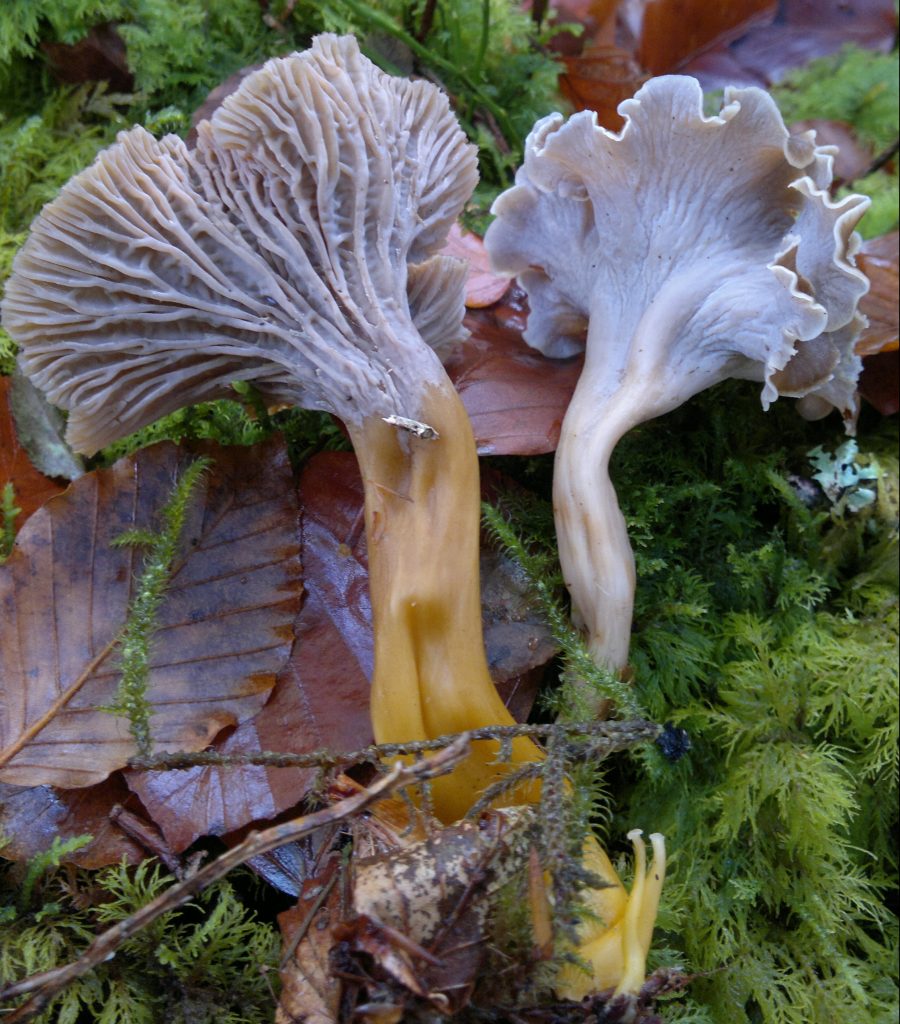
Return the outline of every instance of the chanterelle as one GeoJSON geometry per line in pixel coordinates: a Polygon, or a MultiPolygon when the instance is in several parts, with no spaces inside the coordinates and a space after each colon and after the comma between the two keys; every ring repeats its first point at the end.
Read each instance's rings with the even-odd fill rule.
{"type": "Polygon", "coordinates": [[[763,381],[763,407],[781,395],[801,397],[811,415],[836,405],[851,426],[856,414],[855,383],[861,366],[852,348],[863,322],[856,307],[868,284],[852,260],[859,241],[853,230],[869,203],[859,195],[834,203],[829,196],[834,148],[816,146],[812,131],[791,137],[772,99],[760,89],[728,89],[719,115],[704,117],[700,86],[693,78],[672,76],[653,79],[619,108],[627,123],[617,135],[601,128],[591,112],[545,117],[532,129],[515,186],[498,197],[485,242],[497,270],[517,276],[528,293],[531,312],[524,338],[550,356],[565,356],[585,348],[585,365],[563,424],[555,468],[554,503],[561,563],[577,619],[584,626],[597,663],[620,671],[627,662],[635,580],[633,555],[607,466],[616,443],[631,427],[675,408],[693,395],[730,376],[763,381]]]}

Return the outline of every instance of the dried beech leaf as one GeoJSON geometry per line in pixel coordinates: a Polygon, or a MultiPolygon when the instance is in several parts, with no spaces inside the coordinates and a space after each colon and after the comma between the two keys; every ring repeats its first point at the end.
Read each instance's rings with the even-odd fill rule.
{"type": "MultiPolygon", "coordinates": [[[[289,661],[280,674],[273,694],[263,710],[214,746],[220,753],[233,755],[268,750],[284,753],[307,753],[318,749],[354,750],[373,742],[368,704],[373,652],[365,542],[362,518],[363,488],[352,453],[323,453],[309,460],[298,487],[302,513],[302,561],[304,569],[304,605],[295,626],[297,638],[289,661]]],[[[230,833],[250,822],[270,818],[301,801],[314,779],[315,769],[240,766],[128,773],[129,786],[137,792],[171,847],[179,853],[201,835],[230,833]]]]}
{"type": "Polygon", "coordinates": [[[100,784],[77,790],[61,790],[48,786],[20,787],[0,783],[0,834],[7,841],[2,848],[2,856],[23,862],[48,849],[57,835],[63,841],[88,834],[94,838],[90,843],[66,857],[66,862],[93,869],[119,862],[124,858],[131,863],[137,863],[147,857],[147,852],[110,820],[110,812],[115,805],[137,810],[137,801],[124,785],[118,773],[100,784]]]}
{"type": "Polygon", "coordinates": [[[462,229],[458,223],[454,223],[451,227],[442,253],[466,261],[469,266],[465,292],[465,303],[468,308],[480,308],[489,306],[498,301],[506,292],[510,284],[509,279],[493,273],[482,239],[473,233],[462,229]]]}
{"type": "MultiPolygon", "coordinates": [[[[0,570],[0,700],[6,712],[0,722],[0,780],[18,785],[88,786],[125,764],[135,750],[126,719],[99,709],[113,702],[119,679],[114,643],[123,626],[143,557],[133,546],[111,547],[111,542],[125,530],[155,528],[157,514],[171,495],[173,482],[196,455],[167,442],[79,479],[56,501],[38,511],[21,532],[9,561],[0,570]]],[[[171,581],[160,608],[150,650],[148,700],[153,709],[151,727],[157,750],[204,748],[221,729],[251,717],[262,705],[289,650],[300,599],[300,561],[296,526],[297,508],[286,451],[280,439],[252,449],[198,445],[195,452],[212,455],[216,463],[197,489],[188,510],[171,581]]]]}
{"type": "Polygon", "coordinates": [[[867,317],[869,321],[856,346],[856,350],[860,355],[867,356],[898,349],[898,288],[900,284],[898,269],[900,262],[900,233],[895,231],[863,243],[857,260],[858,264],[870,280],[870,289],[860,302],[860,309],[867,317]]]}
{"type": "Polygon", "coordinates": [[[355,950],[372,956],[380,968],[412,993],[427,1000],[442,1013],[455,1013],[469,1002],[484,955],[485,926],[490,907],[490,897],[497,887],[527,870],[528,848],[523,825],[530,819],[526,809],[507,809],[485,813],[477,822],[466,822],[435,831],[430,837],[391,853],[352,862],[354,918],[342,925],[337,934],[355,950]]]}
{"type": "Polygon", "coordinates": [[[472,334],[454,350],[445,367],[460,394],[471,420],[480,455],[534,455],[555,451],[561,424],[581,369],[581,359],[551,360],[526,345],[521,336],[526,316],[523,292],[513,288],[504,304],[468,314],[464,323],[472,334]]]}
{"type": "Polygon", "coordinates": [[[21,511],[16,520],[16,527],[21,528],[27,518],[50,498],[62,491],[63,487],[37,470],[19,441],[10,405],[11,377],[0,377],[0,491],[8,483],[12,483],[15,493],[15,504],[21,511]]]}
{"type": "Polygon", "coordinates": [[[336,859],[329,863],[319,876],[305,883],[296,906],[279,915],[278,919],[284,942],[281,974],[282,988],[276,1015],[276,1024],[293,1024],[299,1020],[307,1024],[337,1024],[341,990],[340,982],[332,973],[328,955],[334,943],[331,930],[340,920],[341,885],[336,884],[339,867],[336,859]]]}
{"type": "Polygon", "coordinates": [[[83,460],[73,452],[64,439],[65,423],[59,411],[49,404],[43,393],[34,386],[28,378],[17,372],[10,378],[9,403],[15,423],[18,439],[39,471],[50,477],[72,480],[84,474],[83,460]]]}

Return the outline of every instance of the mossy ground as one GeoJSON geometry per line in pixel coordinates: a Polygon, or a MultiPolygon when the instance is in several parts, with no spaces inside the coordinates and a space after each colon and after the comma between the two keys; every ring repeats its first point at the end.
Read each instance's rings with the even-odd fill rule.
{"type": "MultiPolygon", "coordinates": [[[[805,424],[784,401],[763,415],[752,385],[720,386],[666,418],[631,433],[618,448],[613,473],[635,544],[639,576],[632,657],[636,701],[650,716],[688,729],[693,748],[675,764],[654,748],[615,762],[603,776],[609,813],[602,823],[615,853],[628,827],[665,832],[672,860],[653,957],[699,974],[688,994],[662,1008],[670,1022],[863,1023],[896,1020],[897,800],[897,423],[864,414],[858,450],[880,465],[877,499],[854,513],[834,503],[814,485],[813,448],[834,452],[843,441],[838,423],[805,424]]],[[[158,132],[187,130],[190,113],[214,85],[245,64],[302,46],[316,30],[356,31],[369,54],[403,71],[412,54],[448,85],[468,131],[481,148],[484,197],[508,182],[533,119],[554,106],[555,63],[531,46],[529,21],[498,0],[446,4],[423,53],[413,50],[424,6],[393,0],[373,7],[345,0],[322,4],[269,4],[270,23],[261,20],[258,0],[212,5],[196,0],[11,0],[0,13],[0,278],[5,277],[32,216],[122,128],[139,122],[158,132]],[[74,43],[92,23],[119,20],[136,81],[132,93],[115,95],[100,84],[61,88],[52,81],[36,46],[41,37],[74,43]],[[447,69],[453,63],[472,69],[465,78],[447,69]]],[[[241,994],[242,1006],[222,1009],[216,1021],[248,1022],[270,1018],[272,996],[241,952],[270,962],[277,944],[271,926],[254,921],[227,884],[208,898],[209,918],[171,918],[135,942],[127,956],[64,998],[47,1019],[143,1022],[178,1018],[200,985],[190,1020],[203,1020],[214,989],[241,994]],[[168,1003],[152,995],[160,977],[167,978],[168,1003]]],[[[65,960],[108,915],[124,913],[160,883],[155,867],[133,873],[114,867],[92,878],[49,867],[23,907],[9,887],[0,962],[6,978],[65,960]]],[[[849,52],[793,75],[777,92],[789,118],[815,116],[849,121],[876,151],[897,138],[896,56],[849,52]]],[[[205,437],[250,444],[274,426],[287,428],[298,464],[315,448],[343,443],[330,421],[303,412],[254,419],[237,403],[215,403],[178,414],[101,457],[106,460],[161,437],[205,437]]],[[[506,460],[504,466],[537,495],[531,505],[507,507],[513,533],[524,537],[534,579],[544,583],[544,606],[556,599],[548,499],[551,459],[506,460]]],[[[855,187],[870,188],[876,203],[863,225],[870,236],[897,226],[897,172],[881,170],[855,187]]],[[[0,333],[0,372],[12,371],[11,341],[0,333]]],[[[556,693],[555,710],[578,714],[556,693]]],[[[4,868],[9,886],[17,884],[17,868],[4,868]]],[[[567,656],[578,658],[570,635],[567,656]]]]}

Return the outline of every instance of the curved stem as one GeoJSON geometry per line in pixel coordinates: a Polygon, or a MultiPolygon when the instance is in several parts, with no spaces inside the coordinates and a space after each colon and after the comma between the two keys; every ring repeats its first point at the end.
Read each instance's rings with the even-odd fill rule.
{"type": "MultiPolygon", "coordinates": [[[[375,738],[379,743],[429,739],[448,733],[514,722],[490,679],[483,643],[479,578],[480,494],[476,447],[465,409],[449,381],[428,387],[416,418],[434,428],[440,436],[428,441],[372,417],[350,430],[365,484],[368,553],[375,642],[375,666],[372,684],[372,716],[375,738]]],[[[493,764],[499,745],[494,741],[478,741],[460,768],[433,783],[434,811],[447,822],[462,817],[483,790],[516,765],[541,759],[541,751],[525,737],[514,740],[511,765],[493,764]]],[[[524,803],[536,800],[538,783],[527,783],[519,797],[524,803]]]]}
{"type": "Polygon", "coordinates": [[[609,473],[609,461],[616,443],[631,424],[627,418],[616,414],[622,407],[618,394],[612,403],[600,404],[587,369],[582,375],[565,417],[555,463],[553,495],[559,555],[565,583],[571,593],[574,619],[586,631],[589,648],[598,665],[620,672],[627,664],[635,585],[635,564],[627,529],[609,473]]]}

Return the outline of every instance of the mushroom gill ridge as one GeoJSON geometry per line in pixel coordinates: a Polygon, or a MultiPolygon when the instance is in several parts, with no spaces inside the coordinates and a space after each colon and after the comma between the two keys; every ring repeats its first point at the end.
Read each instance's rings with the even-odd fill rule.
{"type": "Polygon", "coordinates": [[[3,323],[20,344],[22,366],[54,403],[70,411],[70,441],[80,450],[93,451],[183,405],[228,394],[230,380],[252,380],[268,400],[325,409],[352,423],[368,414],[412,416],[423,384],[440,378],[441,368],[414,325],[406,295],[408,262],[446,280],[422,315],[431,324],[429,341],[461,334],[462,278],[434,253],[477,180],[474,153],[459,130],[445,96],[432,86],[390,78],[361,57],[353,38],[318,37],[310,51],[267,62],[200,128],[195,151],[173,135],[158,141],[140,127],[124,133],[44,209],[16,260],[3,305],[3,323]],[[363,411],[356,404],[359,393],[371,396],[363,411]]]}

